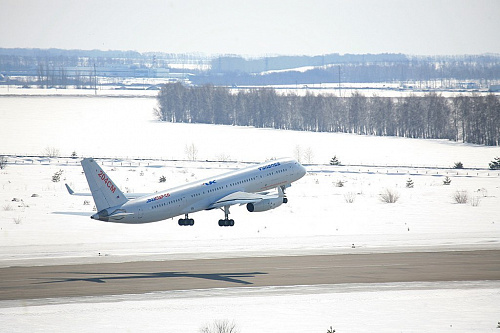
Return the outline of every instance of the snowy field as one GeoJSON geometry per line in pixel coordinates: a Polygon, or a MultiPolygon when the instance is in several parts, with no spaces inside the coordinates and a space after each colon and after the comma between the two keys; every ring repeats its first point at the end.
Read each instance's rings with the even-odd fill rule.
{"type": "MultiPolygon", "coordinates": [[[[461,95],[483,95],[492,94],[499,95],[499,92],[490,92],[484,89],[480,90],[468,90],[447,88],[425,87],[419,87],[414,83],[415,88],[405,88],[395,83],[351,83],[343,82],[339,87],[339,83],[328,83],[281,85],[264,86],[264,88],[274,88],[278,94],[295,94],[301,96],[308,94],[314,94],[333,95],[343,97],[348,97],[355,93],[359,93],[366,96],[391,97],[426,96],[431,92],[435,92],[445,97],[453,97],[461,95]]],[[[135,79],[125,80],[122,82],[126,88],[122,86],[113,86],[113,79],[105,78],[98,78],[103,85],[98,87],[97,92],[93,89],[76,89],[72,88],[62,89],[53,88],[49,89],[43,89],[33,86],[32,88],[26,89],[19,86],[0,86],[0,96],[84,96],[91,97],[95,96],[106,97],[156,97],[158,91],[144,89],[148,85],[159,85],[171,82],[166,79],[135,79]]],[[[236,93],[240,90],[256,89],[263,88],[263,86],[242,86],[237,88],[231,87],[232,93],[236,93]]]]}
{"type": "Polygon", "coordinates": [[[330,326],[338,332],[386,332],[391,333],[410,332],[497,332],[500,282],[450,282],[446,283],[411,283],[330,285],[256,288],[236,288],[153,293],[141,295],[131,295],[8,302],[0,302],[0,313],[1,331],[10,332],[163,332],[167,333],[188,332],[197,332],[216,321],[226,321],[234,323],[239,332],[253,333],[276,332],[326,333],[330,326]]]}
{"type": "Polygon", "coordinates": [[[2,128],[0,132],[1,154],[24,155],[42,155],[47,148],[56,148],[62,156],[69,156],[75,151],[79,156],[108,157],[124,159],[138,158],[187,159],[186,147],[194,145],[197,151],[197,160],[226,160],[256,162],[283,156],[297,156],[298,150],[303,163],[327,164],[335,154],[345,166],[358,164],[384,166],[399,165],[409,166],[450,167],[460,160],[466,168],[487,168],[490,161],[500,154],[500,147],[486,147],[441,140],[427,140],[353,135],[340,133],[316,133],[229,126],[215,126],[200,124],[176,124],[159,122],[154,118],[153,110],[156,106],[156,99],[152,97],[123,98],[113,97],[38,96],[34,97],[15,96],[11,97],[0,97],[0,113],[2,128]]]}
{"type": "MultiPolygon", "coordinates": [[[[224,214],[218,210],[195,213],[191,216],[197,221],[194,228],[179,228],[176,218],[140,226],[100,223],[89,218],[93,213],[92,198],[69,196],[63,184],[67,182],[76,192],[90,192],[78,161],[66,159],[30,158],[10,158],[10,164],[0,173],[1,229],[0,265],[33,264],[28,259],[38,259],[48,263],[71,262],[75,259],[98,260],[97,253],[105,254],[110,261],[135,260],[138,256],[151,259],[175,259],[235,256],[313,254],[324,253],[379,252],[496,247],[500,245],[500,220],[498,215],[500,192],[500,173],[487,170],[456,170],[403,168],[307,166],[308,174],[288,189],[289,203],[275,210],[261,213],[248,213],[245,207],[233,206],[231,211],[237,225],[233,228],[219,228],[217,222],[224,214]],[[399,194],[400,198],[395,204],[382,203],[379,196],[386,188],[399,194]],[[457,191],[466,191],[470,199],[468,204],[457,204],[453,198],[457,191]],[[52,176],[59,170],[63,171],[60,182],[52,183],[52,176]],[[442,184],[446,174],[453,181],[447,186],[442,184]],[[405,188],[409,177],[414,182],[414,188],[405,188]]],[[[122,190],[139,193],[152,192],[219,174],[247,164],[232,162],[177,162],[122,160],[102,160],[105,170],[122,190]],[[166,176],[167,183],[158,183],[161,176],[166,176]]]]}
{"type": "MultiPolygon", "coordinates": [[[[0,97],[0,154],[12,154],[5,169],[0,171],[0,266],[233,257],[256,256],[490,249],[500,249],[500,173],[487,170],[488,163],[500,154],[500,148],[479,146],[445,141],[374,137],[343,134],[295,132],[245,127],[160,123],[151,114],[157,100],[150,97],[135,98],[55,96],[23,97],[0,97]],[[59,150],[61,155],[95,156],[121,190],[131,192],[151,192],[211,176],[271,158],[298,155],[307,166],[308,174],[288,190],[289,203],[269,212],[248,213],[244,207],[231,207],[231,217],[237,222],[233,228],[221,228],[217,224],[223,213],[219,211],[200,212],[192,215],[196,222],[194,227],[179,227],[174,220],[134,226],[92,221],[93,203],[90,198],[69,196],[63,184],[67,183],[77,192],[87,192],[88,188],[78,159],[29,157],[42,154],[47,147],[59,150]],[[392,204],[382,203],[379,195],[386,189],[399,193],[399,200],[392,204]],[[458,205],[453,197],[459,191],[466,191],[470,202],[458,205]],[[187,161],[187,146],[197,147],[197,161],[187,161]],[[334,167],[327,164],[335,154],[344,165],[334,167]],[[52,182],[52,176],[59,170],[63,171],[60,182],[52,182]],[[459,160],[468,169],[450,169],[459,160]],[[409,177],[414,182],[414,188],[405,188],[409,177]],[[450,185],[442,185],[446,175],[452,180],[450,185]],[[159,183],[160,176],[166,176],[166,183],[159,183]]],[[[241,332],[325,332],[330,325],[340,332],[418,332],[422,331],[443,332],[497,331],[500,286],[497,281],[467,283],[307,286],[280,288],[240,288],[87,298],[0,302],[0,331],[120,331],[194,332],[217,319],[234,320],[241,332]]]]}

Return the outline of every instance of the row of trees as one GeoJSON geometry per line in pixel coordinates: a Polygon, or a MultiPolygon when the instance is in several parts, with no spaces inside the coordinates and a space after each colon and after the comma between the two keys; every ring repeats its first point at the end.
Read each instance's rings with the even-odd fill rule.
{"type": "Polygon", "coordinates": [[[500,144],[500,98],[492,94],[486,95],[462,95],[451,98],[434,93],[429,93],[422,97],[416,96],[394,98],[382,97],[369,97],[356,93],[349,97],[340,97],[333,95],[319,95],[307,94],[303,97],[293,93],[280,95],[273,89],[240,90],[234,94],[229,88],[207,85],[196,87],[187,87],[179,83],[164,85],[158,96],[158,106],[155,112],[159,120],[173,122],[183,122],[237,125],[296,130],[351,133],[384,136],[397,136],[415,138],[447,139],[471,143],[495,146],[500,144]]]}
{"type": "MultiPolygon", "coordinates": [[[[243,73],[260,73],[264,71],[290,69],[309,66],[320,67],[331,65],[366,65],[375,64],[389,66],[400,64],[410,67],[418,68],[428,64],[446,75],[452,74],[449,69],[458,68],[467,68],[474,69],[478,67],[482,68],[500,64],[500,56],[494,54],[488,55],[460,55],[448,56],[444,55],[436,56],[410,56],[402,54],[388,53],[382,54],[328,54],[313,56],[277,56],[258,58],[244,58],[240,56],[232,55],[220,56],[211,60],[211,71],[218,73],[236,72],[243,73]]],[[[450,76],[456,79],[457,76],[450,76]]]]}
{"type": "Polygon", "coordinates": [[[452,80],[464,81],[471,80],[484,82],[486,86],[491,82],[496,82],[500,77],[500,61],[487,63],[446,62],[442,63],[415,60],[410,62],[374,63],[353,63],[333,65],[318,67],[304,71],[280,71],[265,73],[258,75],[250,73],[236,71],[219,73],[213,70],[209,72],[200,74],[192,77],[192,82],[199,85],[209,83],[217,85],[273,85],[284,84],[288,85],[299,84],[330,83],[347,82],[351,83],[368,82],[405,82],[412,81],[421,82],[440,81],[444,82],[452,80]]]}
{"type": "Polygon", "coordinates": [[[211,60],[211,71],[217,73],[239,72],[240,73],[258,73],[271,70],[279,70],[296,68],[308,66],[324,66],[334,64],[352,64],[408,62],[410,60],[407,55],[401,54],[388,53],[380,54],[342,54],[335,53],[333,54],[328,54],[312,56],[300,55],[302,56],[284,56],[286,55],[257,58],[244,58],[240,56],[232,55],[222,55],[211,60]]]}
{"type": "Polygon", "coordinates": [[[279,56],[248,59],[237,56],[220,56],[215,58],[200,54],[139,53],[134,51],[67,50],[55,49],[10,49],[0,48],[0,73],[12,77],[20,76],[35,77],[40,71],[40,66],[45,71],[73,71],[77,68],[87,71],[86,67],[96,66],[98,73],[103,68],[111,69],[119,67],[134,68],[168,68],[170,64],[194,64],[200,66],[187,66],[181,69],[171,66],[170,70],[188,74],[192,83],[196,85],[210,84],[232,86],[253,85],[302,84],[374,82],[398,82],[402,83],[415,82],[428,86],[430,82],[440,82],[442,87],[447,82],[479,82],[483,88],[500,81],[500,55],[432,56],[410,56],[402,54],[328,54],[316,56],[279,56]],[[312,67],[308,71],[303,67],[312,67]]]}
{"type": "Polygon", "coordinates": [[[51,67],[47,64],[40,63],[37,68],[37,75],[35,81],[26,80],[26,83],[36,84],[41,88],[57,87],[62,89],[66,88],[70,85],[78,89],[87,88],[91,88],[95,89],[97,85],[97,79],[95,73],[89,71],[86,73],[78,73],[69,75],[67,70],[65,68],[61,67],[57,69],[51,67]]]}
{"type": "Polygon", "coordinates": [[[351,83],[364,82],[418,82],[422,83],[441,82],[442,87],[446,82],[477,81],[486,87],[491,83],[495,84],[500,79],[500,57],[496,55],[440,56],[431,57],[417,56],[412,57],[401,54],[383,54],[345,55],[332,54],[312,57],[304,56],[282,56],[250,59],[234,56],[219,57],[212,60],[211,69],[192,78],[192,82],[198,85],[210,83],[216,85],[261,85],[331,83],[347,82],[351,83]],[[315,67],[308,70],[294,70],[292,69],[307,66],[315,67]],[[280,71],[287,68],[289,71],[280,71]]]}

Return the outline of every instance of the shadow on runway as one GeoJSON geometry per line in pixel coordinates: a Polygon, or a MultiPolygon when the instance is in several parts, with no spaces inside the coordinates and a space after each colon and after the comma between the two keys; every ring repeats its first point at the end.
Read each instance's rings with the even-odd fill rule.
{"type": "Polygon", "coordinates": [[[220,281],[238,284],[249,285],[254,283],[242,279],[254,278],[258,275],[264,275],[268,273],[260,272],[238,273],[217,273],[199,274],[184,272],[132,273],[99,273],[77,272],[61,272],[55,274],[61,274],[76,275],[76,277],[60,278],[47,278],[53,281],[36,282],[35,284],[67,283],[70,282],[82,282],[105,283],[118,280],[141,279],[183,278],[187,278],[202,279],[216,281],[220,281]]]}

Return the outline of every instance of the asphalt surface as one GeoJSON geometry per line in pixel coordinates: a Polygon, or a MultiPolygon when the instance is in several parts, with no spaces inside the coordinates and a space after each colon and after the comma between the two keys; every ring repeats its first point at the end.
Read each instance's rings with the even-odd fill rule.
{"type": "Polygon", "coordinates": [[[0,268],[0,300],[8,300],[126,294],[138,294],[158,291],[204,289],[229,287],[313,285],[322,284],[414,282],[500,280],[500,250],[436,252],[332,255],[219,259],[156,261],[70,265],[0,268]]]}

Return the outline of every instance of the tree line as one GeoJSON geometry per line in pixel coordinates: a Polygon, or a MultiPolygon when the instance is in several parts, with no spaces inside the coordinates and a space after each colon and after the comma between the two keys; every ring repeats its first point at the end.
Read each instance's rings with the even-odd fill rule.
{"type": "Polygon", "coordinates": [[[338,83],[342,82],[355,83],[380,82],[401,82],[414,81],[427,83],[442,80],[442,83],[453,80],[465,81],[470,80],[480,81],[481,85],[488,86],[491,82],[496,83],[500,78],[500,59],[493,58],[479,62],[466,62],[462,61],[452,62],[433,62],[429,60],[414,59],[410,61],[402,61],[371,63],[344,63],[313,68],[309,70],[301,71],[296,70],[267,72],[257,75],[252,73],[237,71],[230,71],[218,72],[213,69],[208,72],[199,74],[191,78],[192,83],[199,85],[210,83],[215,85],[238,86],[261,85],[276,85],[281,84],[285,85],[323,83],[338,83]]]}
{"type": "Polygon", "coordinates": [[[190,80],[197,85],[208,84],[232,86],[252,86],[261,85],[331,83],[347,82],[352,83],[385,82],[418,82],[429,87],[433,82],[441,81],[441,86],[446,85],[453,81],[466,81],[470,80],[479,81],[481,86],[486,87],[490,84],[495,84],[500,78],[500,56],[496,55],[431,56],[409,56],[401,54],[347,54],[343,55],[335,54],[318,56],[282,56],[248,59],[236,56],[221,56],[212,60],[210,69],[193,76],[190,80]],[[294,68],[313,66],[308,70],[294,70],[294,68]]]}
{"type": "Polygon", "coordinates": [[[15,77],[23,77],[20,83],[46,85],[46,81],[55,81],[57,85],[87,85],[87,68],[95,66],[98,73],[104,68],[168,68],[173,73],[181,73],[196,85],[209,84],[231,86],[252,86],[285,84],[289,85],[300,84],[378,82],[407,83],[418,82],[420,86],[432,88],[435,83],[441,81],[439,86],[450,86],[450,82],[466,82],[472,80],[484,88],[492,84],[498,84],[500,77],[500,55],[412,56],[401,54],[329,54],[314,56],[280,56],[249,59],[238,56],[224,56],[212,57],[200,54],[173,54],[157,52],[141,53],[133,51],[68,50],[54,49],[12,49],[0,48],[0,73],[9,76],[14,84],[15,77]],[[41,68],[45,72],[50,72],[53,79],[45,80],[43,84],[35,79],[40,76],[41,68]],[[67,74],[80,67],[80,78],[67,74]],[[181,69],[171,65],[180,63],[200,66],[187,66],[181,69]],[[66,75],[70,79],[57,79],[66,75]],[[305,70],[309,65],[311,69],[305,70]]]}
{"type": "Polygon", "coordinates": [[[352,64],[409,62],[408,56],[401,54],[388,53],[380,54],[342,54],[335,53],[333,54],[328,54],[312,56],[283,56],[285,55],[278,56],[255,58],[249,59],[234,55],[221,55],[211,60],[211,71],[215,73],[226,73],[230,72],[249,73],[258,73],[271,70],[279,70],[296,68],[308,66],[324,66],[332,64],[352,64]]]}
{"type": "Polygon", "coordinates": [[[210,85],[196,86],[185,86],[180,83],[166,84],[157,95],[158,105],[154,112],[159,120],[171,122],[219,124],[307,131],[352,133],[364,135],[393,136],[430,139],[445,139],[483,145],[496,146],[500,144],[500,98],[492,94],[484,95],[460,95],[456,97],[447,97],[431,92],[423,96],[395,97],[367,97],[359,93],[354,93],[349,97],[341,97],[329,94],[323,95],[314,95],[308,92],[304,97],[293,93],[279,94],[273,89],[267,88],[233,91],[228,88],[210,85]]]}

